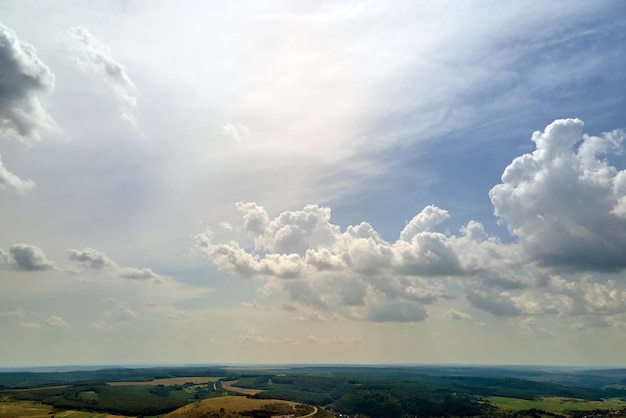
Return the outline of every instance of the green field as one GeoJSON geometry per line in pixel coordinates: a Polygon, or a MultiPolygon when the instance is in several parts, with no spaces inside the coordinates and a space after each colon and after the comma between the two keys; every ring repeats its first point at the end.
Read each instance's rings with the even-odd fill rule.
{"type": "Polygon", "coordinates": [[[546,397],[535,400],[529,400],[516,398],[500,397],[493,396],[483,398],[493,405],[501,409],[517,411],[522,410],[536,409],[556,413],[563,413],[566,411],[590,411],[598,409],[621,409],[626,407],[626,403],[616,398],[612,398],[601,401],[595,401],[561,397],[546,397]]]}
{"type": "Polygon", "coordinates": [[[114,417],[113,415],[101,414],[91,412],[71,410],[55,412],[52,406],[32,401],[23,401],[6,398],[0,398],[0,418],[17,418],[21,417],[34,418],[50,418],[54,412],[55,418],[110,418],[114,417]]]}

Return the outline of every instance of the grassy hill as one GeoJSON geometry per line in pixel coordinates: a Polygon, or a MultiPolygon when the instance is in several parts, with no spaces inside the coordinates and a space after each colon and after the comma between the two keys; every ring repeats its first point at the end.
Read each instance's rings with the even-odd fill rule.
{"type": "Polygon", "coordinates": [[[308,405],[300,404],[293,402],[269,399],[267,400],[249,398],[242,396],[225,396],[200,401],[180,408],[164,416],[164,418],[175,418],[184,417],[188,418],[213,417],[225,417],[234,418],[243,417],[268,418],[274,416],[288,415],[295,414],[295,417],[301,417],[308,416],[314,413],[315,409],[308,405]]]}

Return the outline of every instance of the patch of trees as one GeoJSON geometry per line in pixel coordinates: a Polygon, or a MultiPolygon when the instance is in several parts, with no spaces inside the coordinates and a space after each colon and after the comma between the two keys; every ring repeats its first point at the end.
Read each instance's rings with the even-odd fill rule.
{"type": "Polygon", "coordinates": [[[336,411],[344,414],[353,415],[359,414],[374,417],[395,417],[407,415],[424,417],[431,416],[476,416],[484,413],[485,407],[467,396],[450,394],[446,395],[428,394],[392,387],[385,389],[356,389],[347,393],[334,403],[332,407],[336,411]]]}
{"type": "Polygon", "coordinates": [[[50,405],[59,410],[72,409],[99,412],[107,412],[122,415],[145,416],[163,414],[171,411],[189,403],[188,399],[189,395],[184,391],[170,390],[166,387],[150,386],[111,386],[103,384],[99,385],[77,385],[64,388],[13,392],[12,396],[19,400],[35,400],[50,405]],[[84,399],[84,393],[94,391],[97,395],[97,399],[84,399]]]}
{"type": "Polygon", "coordinates": [[[278,403],[271,403],[263,406],[263,408],[241,412],[241,415],[257,418],[270,418],[273,416],[289,415],[302,416],[313,412],[313,408],[308,405],[294,405],[278,403]]]}

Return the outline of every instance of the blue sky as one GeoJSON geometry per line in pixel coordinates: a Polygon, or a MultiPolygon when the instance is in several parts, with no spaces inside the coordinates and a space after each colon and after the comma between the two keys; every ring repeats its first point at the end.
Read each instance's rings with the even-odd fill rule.
{"type": "Polygon", "coordinates": [[[393,2],[199,2],[111,1],[98,3],[17,1],[0,3],[0,218],[0,329],[5,340],[0,346],[0,366],[78,364],[302,362],[623,365],[622,348],[626,342],[626,166],[623,155],[624,127],[626,6],[621,2],[393,2]]]}

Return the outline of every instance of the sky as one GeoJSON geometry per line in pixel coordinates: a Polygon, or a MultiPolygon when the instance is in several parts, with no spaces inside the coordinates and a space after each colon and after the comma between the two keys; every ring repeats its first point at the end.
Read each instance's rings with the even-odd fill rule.
{"type": "Polygon", "coordinates": [[[0,367],[63,365],[286,363],[563,365],[626,368],[626,160],[624,154],[626,119],[626,3],[620,0],[578,1],[272,1],[61,1],[1,0],[0,5],[0,367]]]}

